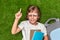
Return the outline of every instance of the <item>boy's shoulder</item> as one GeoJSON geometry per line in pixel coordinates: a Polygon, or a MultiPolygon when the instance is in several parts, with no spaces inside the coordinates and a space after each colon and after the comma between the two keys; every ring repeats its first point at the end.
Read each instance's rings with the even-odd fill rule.
{"type": "Polygon", "coordinates": [[[29,20],[25,20],[20,23],[27,23],[28,21],[29,20]]]}
{"type": "Polygon", "coordinates": [[[39,25],[44,26],[44,24],[39,22],[38,23],[39,25]]]}

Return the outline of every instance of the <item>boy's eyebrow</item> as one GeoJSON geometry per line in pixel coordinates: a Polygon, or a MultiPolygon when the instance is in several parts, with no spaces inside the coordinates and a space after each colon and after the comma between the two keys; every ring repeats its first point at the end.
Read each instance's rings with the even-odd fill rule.
{"type": "MultiPolygon", "coordinates": [[[[37,16],[39,15],[35,15],[35,13],[33,16],[37,16]]],[[[30,13],[31,17],[32,15],[30,13]]]]}
{"type": "Polygon", "coordinates": [[[27,14],[30,15],[39,15],[37,14],[27,14]]]}

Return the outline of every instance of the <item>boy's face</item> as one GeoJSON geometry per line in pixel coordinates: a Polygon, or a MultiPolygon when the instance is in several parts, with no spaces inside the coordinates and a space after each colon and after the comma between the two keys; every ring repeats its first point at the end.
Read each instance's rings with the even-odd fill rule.
{"type": "Polygon", "coordinates": [[[28,13],[28,16],[27,16],[29,20],[30,23],[35,24],[37,22],[38,18],[39,18],[38,13],[33,11],[33,12],[28,13]]]}

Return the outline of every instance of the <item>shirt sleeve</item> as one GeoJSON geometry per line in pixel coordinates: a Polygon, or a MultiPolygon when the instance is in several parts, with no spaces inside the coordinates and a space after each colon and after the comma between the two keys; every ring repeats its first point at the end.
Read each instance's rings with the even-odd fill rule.
{"type": "Polygon", "coordinates": [[[47,35],[47,31],[45,26],[43,24],[42,27],[42,31],[44,34],[45,37],[47,35]]]}
{"type": "Polygon", "coordinates": [[[25,28],[24,27],[24,22],[22,22],[17,26],[21,29],[25,28]]]}

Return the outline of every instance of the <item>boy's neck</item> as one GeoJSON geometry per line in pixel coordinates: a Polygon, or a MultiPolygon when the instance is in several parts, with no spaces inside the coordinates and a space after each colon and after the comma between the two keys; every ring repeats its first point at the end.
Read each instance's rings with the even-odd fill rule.
{"type": "Polygon", "coordinates": [[[38,23],[37,22],[33,23],[30,22],[31,24],[36,26],[38,23]]]}

